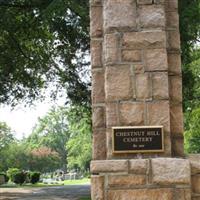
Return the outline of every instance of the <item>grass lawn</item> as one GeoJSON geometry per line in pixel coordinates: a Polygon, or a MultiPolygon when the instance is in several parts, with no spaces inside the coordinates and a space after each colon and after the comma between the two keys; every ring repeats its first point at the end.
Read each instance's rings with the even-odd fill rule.
{"type": "MultiPolygon", "coordinates": [[[[0,185],[0,188],[31,188],[35,187],[35,188],[39,187],[37,188],[45,187],[58,186],[69,185],[73,185],[88,184],[90,183],[90,179],[86,178],[79,180],[73,180],[59,181],[58,184],[46,184],[42,183],[32,184],[24,184],[20,186],[21,185],[17,185],[9,182],[9,183],[2,185],[0,185]]],[[[83,200],[91,200],[86,198],[87,199],[80,199],[83,200]]]]}
{"type": "Polygon", "coordinates": [[[89,184],[90,183],[90,179],[86,178],[82,178],[84,179],[76,180],[66,180],[58,183],[61,183],[65,185],[76,185],[85,184],[89,184]]]}

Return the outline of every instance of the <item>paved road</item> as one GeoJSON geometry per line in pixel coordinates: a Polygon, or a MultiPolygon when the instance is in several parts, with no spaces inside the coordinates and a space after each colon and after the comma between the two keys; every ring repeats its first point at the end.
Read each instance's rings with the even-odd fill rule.
{"type": "Polygon", "coordinates": [[[27,188],[23,189],[17,188],[0,188],[0,200],[78,200],[82,197],[89,197],[90,195],[90,185],[72,185],[68,186],[59,186],[55,187],[39,188],[27,188]]]}

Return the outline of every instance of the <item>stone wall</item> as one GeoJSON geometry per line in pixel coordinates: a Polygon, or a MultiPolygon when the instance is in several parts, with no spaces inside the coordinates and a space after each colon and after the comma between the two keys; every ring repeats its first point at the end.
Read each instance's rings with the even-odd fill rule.
{"type": "Polygon", "coordinates": [[[153,125],[163,125],[165,137],[165,152],[162,153],[142,155],[143,158],[148,157],[160,157],[183,156],[183,127],[182,104],[182,83],[181,70],[180,49],[178,7],[177,0],[91,0],[91,7],[90,11],[91,21],[91,43],[92,65],[92,92],[93,114],[93,159],[97,160],[123,158],[132,158],[140,156],[135,154],[121,155],[113,155],[111,145],[112,126],[130,126],[153,125]]]}
{"type": "MultiPolygon", "coordinates": [[[[191,200],[191,166],[190,161],[186,159],[164,158],[155,158],[153,159],[145,159],[123,160],[92,161],[91,166],[91,172],[96,175],[92,175],[92,200],[162,200],[191,200]]],[[[200,186],[198,183],[199,179],[197,180],[192,179],[192,183],[196,181],[193,186],[193,190],[196,192],[199,192],[200,186]]],[[[199,196],[193,194],[193,200],[198,200],[199,196]]]]}
{"type": "Polygon", "coordinates": [[[197,155],[193,154],[195,155],[190,155],[189,157],[191,164],[191,173],[192,177],[191,181],[192,187],[192,200],[200,200],[200,154],[195,154],[197,155]]]}
{"type": "Polygon", "coordinates": [[[119,160],[93,161],[91,164],[92,180],[91,178],[92,186],[92,200],[162,200],[200,200],[200,154],[196,155],[192,155],[187,159],[165,158],[141,159],[119,160]]]}

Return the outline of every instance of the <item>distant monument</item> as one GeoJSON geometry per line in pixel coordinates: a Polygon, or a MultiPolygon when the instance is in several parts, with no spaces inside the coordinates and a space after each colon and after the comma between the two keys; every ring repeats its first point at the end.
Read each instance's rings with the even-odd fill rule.
{"type": "Polygon", "coordinates": [[[90,0],[91,32],[92,78],[93,129],[93,160],[91,164],[92,180],[92,200],[191,200],[191,162],[184,158],[183,139],[182,85],[179,26],[178,5],[178,0],[90,0]]]}

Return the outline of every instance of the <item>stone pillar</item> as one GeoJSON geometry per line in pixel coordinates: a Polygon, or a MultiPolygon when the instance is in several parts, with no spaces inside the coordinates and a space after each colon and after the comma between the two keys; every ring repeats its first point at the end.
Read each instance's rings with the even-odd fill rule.
{"type": "MultiPolygon", "coordinates": [[[[133,174],[139,176],[141,172],[135,173],[129,172],[132,158],[146,158],[148,165],[147,169],[151,171],[153,166],[160,166],[159,162],[153,165],[151,158],[162,157],[183,157],[183,125],[182,102],[182,85],[179,30],[178,0],[90,0],[91,35],[92,77],[92,98],[93,120],[93,161],[91,167],[94,175],[92,179],[92,188],[93,200],[102,199],[108,200],[113,199],[135,199],[124,196],[119,198],[114,193],[114,197],[108,192],[110,187],[125,188],[131,188],[132,180],[137,185],[134,181],[133,174]],[[164,152],[160,153],[120,154],[113,154],[112,149],[112,127],[121,126],[154,126],[161,125],[164,127],[164,152]],[[109,175],[115,172],[122,174],[131,174],[130,176],[113,178],[109,175]],[[94,167],[99,165],[105,167],[103,171],[94,167]],[[122,185],[117,184],[122,181],[122,185]]],[[[149,183],[153,187],[157,184],[151,179],[154,174],[149,174],[138,181],[146,184],[143,188],[145,193],[149,183]]],[[[178,195],[178,191],[170,190],[164,199],[169,200],[171,195],[178,195]]],[[[176,199],[190,199],[184,195],[180,198],[173,197],[176,199]]],[[[188,190],[190,183],[189,178],[187,180],[186,187],[188,190]]],[[[129,194],[137,196],[138,193],[133,191],[129,194]]],[[[148,195],[152,195],[155,191],[151,190],[148,195]]],[[[177,181],[169,183],[175,186],[177,181]]],[[[153,199],[162,199],[159,195],[153,199]]],[[[182,184],[178,180],[177,185],[182,184]]]]}
{"type": "MultiPolygon", "coordinates": [[[[92,0],[91,2],[91,43],[92,65],[92,86],[93,120],[93,134],[94,138],[93,159],[117,158],[121,156],[112,156],[111,147],[111,127],[117,126],[163,125],[165,138],[165,152],[148,156],[183,156],[183,125],[182,102],[182,83],[181,70],[180,49],[179,28],[178,9],[177,0],[92,0]]],[[[132,158],[136,155],[126,155],[132,158]]]]}

